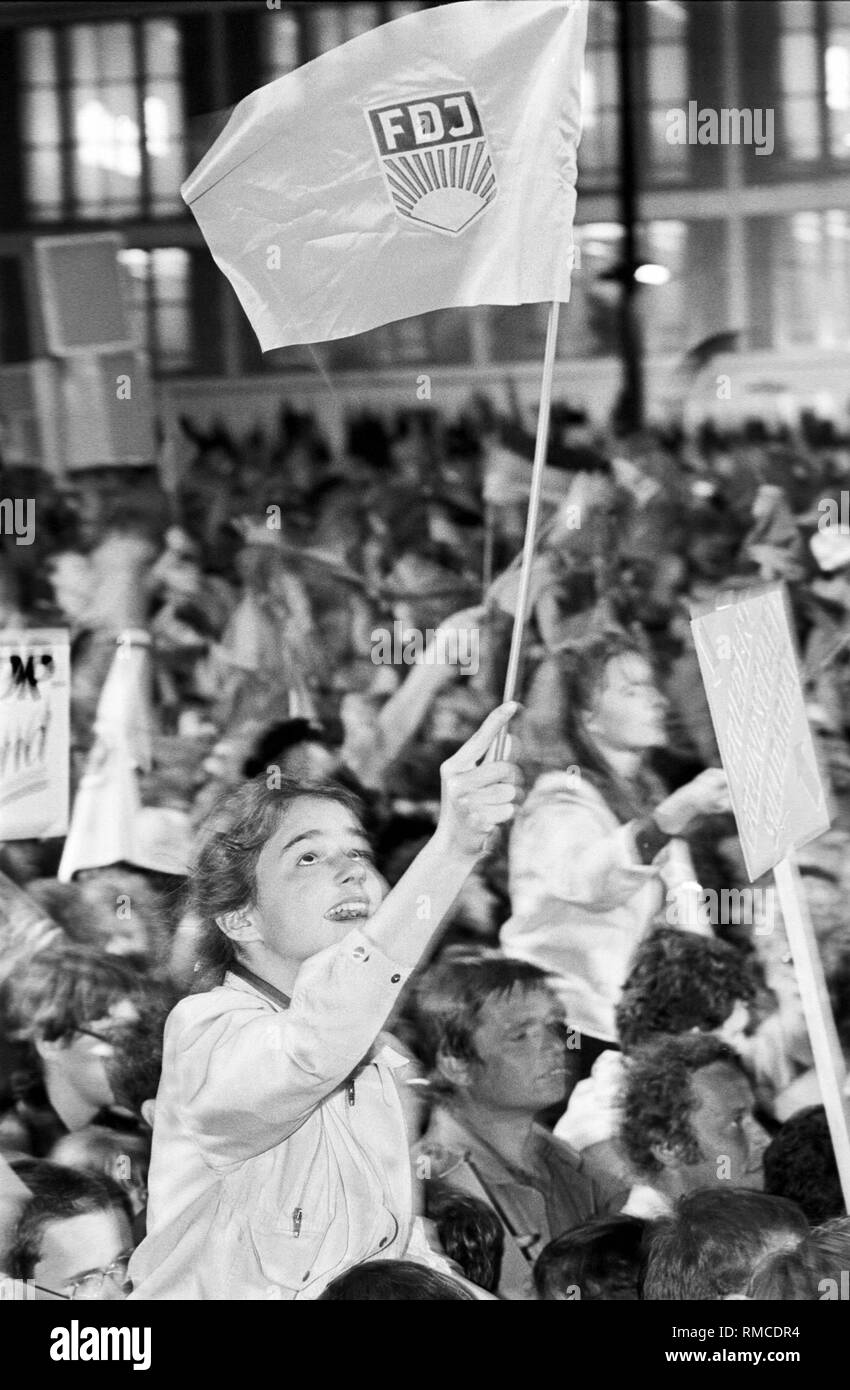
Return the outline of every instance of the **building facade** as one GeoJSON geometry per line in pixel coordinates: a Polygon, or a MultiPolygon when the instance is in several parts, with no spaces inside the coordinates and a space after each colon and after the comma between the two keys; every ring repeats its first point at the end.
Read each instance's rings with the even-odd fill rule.
{"type": "MultiPolygon", "coordinates": [[[[149,359],[164,410],[204,416],[216,411],[248,422],[274,411],[281,395],[306,402],[334,386],[338,401],[411,397],[425,379],[448,400],[484,383],[499,391],[508,377],[532,400],[542,359],[546,306],[495,307],[437,312],[334,343],[262,354],[230,286],[214,264],[179,193],[180,183],[217,135],[234,104],[250,91],[367,29],[425,7],[419,3],[294,3],[254,0],[136,5],[68,2],[6,4],[0,8],[0,88],[6,155],[0,195],[0,364],[40,356],[39,326],[27,312],[26,251],[34,236],[118,230],[135,329],[149,359]]],[[[686,351],[715,334],[738,333],[739,353],[715,360],[690,389],[688,410],[726,418],[790,412],[803,405],[848,426],[850,337],[850,0],[629,0],[633,32],[631,112],[637,155],[640,259],[650,267],[639,295],[650,413],[662,416],[681,399],[681,381],[672,369],[686,351]]],[[[610,407],[619,383],[617,296],[623,233],[620,222],[617,0],[591,0],[585,79],[583,137],[579,155],[578,262],[571,304],[562,315],[558,360],[558,392],[600,417],[610,407]]]]}

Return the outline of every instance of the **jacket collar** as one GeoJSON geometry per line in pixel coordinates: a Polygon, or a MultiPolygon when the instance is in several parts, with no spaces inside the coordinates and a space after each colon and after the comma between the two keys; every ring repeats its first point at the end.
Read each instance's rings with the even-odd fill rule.
{"type": "MultiPolygon", "coordinates": [[[[516,1184],[517,1178],[511,1167],[493,1149],[446,1107],[439,1105],[433,1111],[426,1138],[440,1146],[473,1159],[476,1166],[489,1181],[516,1184]]],[[[536,1141],[546,1155],[557,1163],[564,1164],[576,1171],[583,1171],[582,1157],[563,1141],[556,1138],[541,1126],[534,1124],[533,1129],[536,1141]]]]}
{"type": "Polygon", "coordinates": [[[228,968],[224,983],[231,983],[237,978],[250,986],[252,990],[258,993],[279,1008],[288,1009],[291,1004],[291,998],[267,981],[250,970],[240,962],[233,962],[228,968]]]}

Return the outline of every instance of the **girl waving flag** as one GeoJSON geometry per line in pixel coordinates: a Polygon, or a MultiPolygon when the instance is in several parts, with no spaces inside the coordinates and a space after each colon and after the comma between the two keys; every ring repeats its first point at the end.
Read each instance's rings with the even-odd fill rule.
{"type": "Polygon", "coordinates": [[[207,931],[206,964],[217,978],[213,988],[180,1001],[166,1025],[162,1080],[156,1101],[147,1234],[129,1270],[139,1299],[316,1299],[335,1274],[371,1258],[417,1258],[436,1263],[414,1218],[407,1141],[394,1071],[405,1060],[385,1046],[372,1050],[388,1014],[496,828],[512,819],[520,794],[518,770],[509,761],[482,761],[518,707],[507,703],[492,712],[468,742],[441,767],[442,802],[435,834],[391,893],[377,871],[352,798],[334,786],[287,783],[279,790],[250,782],[225,801],[202,841],[194,878],[195,905],[207,931]]]}

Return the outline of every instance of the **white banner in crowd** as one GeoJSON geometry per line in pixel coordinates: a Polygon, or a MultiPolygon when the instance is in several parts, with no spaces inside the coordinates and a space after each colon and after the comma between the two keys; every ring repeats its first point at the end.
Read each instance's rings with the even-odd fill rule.
{"type": "Polygon", "coordinates": [[[68,825],[69,793],[70,696],[69,635],[66,630],[47,629],[0,633],[0,840],[58,837],[66,833],[68,825]]]}

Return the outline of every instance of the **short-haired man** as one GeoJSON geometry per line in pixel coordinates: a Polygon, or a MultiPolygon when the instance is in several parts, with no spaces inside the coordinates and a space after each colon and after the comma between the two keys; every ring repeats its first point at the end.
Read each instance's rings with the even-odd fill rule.
{"type": "Polygon", "coordinates": [[[13,1279],[34,1281],[38,1297],[110,1301],[126,1298],[129,1288],[127,1269],[133,1245],[129,1210],[120,1188],[109,1180],[47,1162],[18,1164],[18,1173],[32,1193],[22,1207],[12,1236],[7,1269],[13,1279]]]}
{"type": "Polygon", "coordinates": [[[633,1052],[625,1077],[619,1140],[634,1169],[644,1180],[632,1189],[624,1213],[651,1219],[670,1214],[678,1196],[717,1184],[756,1189],[763,1187],[762,1160],[768,1137],[753,1116],[753,1092],[736,1052],[713,1034],[694,1034],[666,1037],[633,1052]]]}
{"type": "Polygon", "coordinates": [[[506,1231],[499,1294],[507,1299],[534,1299],[532,1267],[536,1255],[552,1238],[601,1210],[604,1198],[584,1174],[578,1155],[534,1121],[540,1112],[563,1101],[571,1083],[570,1050],[561,1006],[542,971],[530,964],[489,952],[445,958],[425,976],[417,999],[421,1043],[438,1099],[426,1134],[415,1151],[418,1176],[441,1179],[446,1185],[482,1198],[496,1211],[506,1231]]]}
{"type": "Polygon", "coordinates": [[[65,944],[44,948],[14,973],[10,981],[10,1009],[17,1038],[31,1042],[41,1063],[48,1099],[67,1129],[74,1132],[91,1123],[100,1112],[119,1107],[150,1123],[160,1068],[164,1022],[173,1002],[169,989],[156,980],[141,975],[132,967],[91,947],[65,944]],[[148,1092],[141,1097],[140,1086],[148,1092]]]}
{"type": "Polygon", "coordinates": [[[794,1251],[808,1235],[808,1223],[802,1211],[791,1201],[748,1190],[715,1188],[693,1192],[680,1198],[672,1215],[659,1221],[651,1232],[643,1293],[644,1301],[715,1300],[746,1297],[750,1281],[757,1269],[779,1251],[794,1251]]]}

